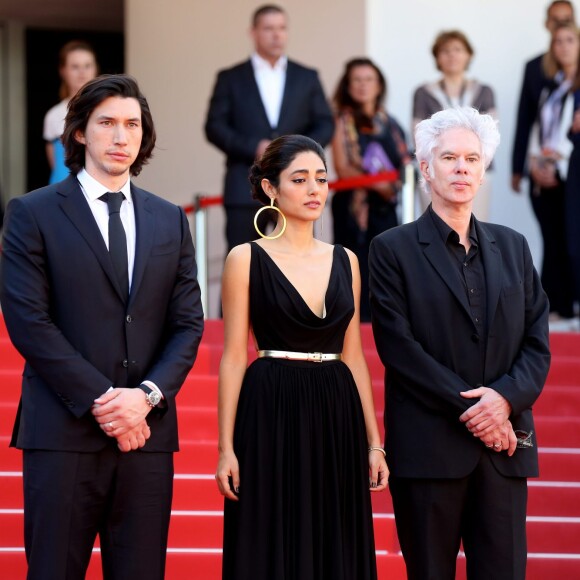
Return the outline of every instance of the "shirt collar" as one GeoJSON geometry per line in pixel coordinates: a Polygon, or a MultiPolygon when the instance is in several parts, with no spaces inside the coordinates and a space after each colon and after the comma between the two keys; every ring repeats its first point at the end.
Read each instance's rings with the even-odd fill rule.
{"type": "Polygon", "coordinates": [[[255,52],[251,55],[251,61],[254,71],[261,71],[265,70],[286,72],[288,58],[284,55],[278,59],[273,67],[270,63],[255,52]]]}
{"type": "MultiPolygon", "coordinates": [[[[76,176],[89,201],[94,201],[100,198],[103,194],[108,192],[110,190],[94,178],[83,168],[76,176]]],[[[129,177],[120,190],[124,195],[126,200],[130,203],[132,202],[131,193],[131,182],[129,177]]]]}
{"type": "MultiPolygon", "coordinates": [[[[445,243],[451,238],[455,243],[459,243],[459,234],[449,226],[433,209],[431,203],[429,206],[429,212],[436,228],[443,242],[445,243]]],[[[470,240],[474,245],[478,245],[478,240],[473,213],[470,218],[469,235],[470,240]]]]}

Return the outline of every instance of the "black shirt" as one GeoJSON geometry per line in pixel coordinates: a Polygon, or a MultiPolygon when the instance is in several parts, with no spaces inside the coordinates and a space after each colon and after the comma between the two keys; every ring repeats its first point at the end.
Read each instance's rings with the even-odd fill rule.
{"type": "Polygon", "coordinates": [[[450,259],[458,271],[464,286],[471,313],[472,319],[477,329],[477,336],[472,337],[484,347],[482,338],[486,336],[486,327],[487,321],[485,317],[487,300],[485,281],[485,273],[475,225],[473,215],[470,220],[469,233],[469,238],[471,245],[467,253],[461,243],[458,233],[443,221],[430,206],[430,214],[434,224],[441,237],[448,251],[450,259]]]}

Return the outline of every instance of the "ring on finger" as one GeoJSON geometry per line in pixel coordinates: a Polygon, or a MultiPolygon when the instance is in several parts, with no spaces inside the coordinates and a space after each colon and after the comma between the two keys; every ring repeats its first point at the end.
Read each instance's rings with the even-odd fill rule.
{"type": "Polygon", "coordinates": [[[108,423],[107,422],[107,426],[111,429],[113,429],[113,423],[112,421],[108,423]]]}
{"type": "Polygon", "coordinates": [[[497,442],[493,444],[493,447],[496,449],[500,449],[502,448],[502,444],[501,442],[497,442]]]}

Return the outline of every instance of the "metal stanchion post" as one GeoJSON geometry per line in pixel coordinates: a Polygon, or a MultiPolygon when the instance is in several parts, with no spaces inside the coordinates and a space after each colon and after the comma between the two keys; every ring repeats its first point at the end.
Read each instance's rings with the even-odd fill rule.
{"type": "Polygon", "coordinates": [[[402,191],[402,223],[404,224],[414,221],[415,217],[415,175],[413,163],[407,163],[404,168],[404,181],[402,191]]]}
{"type": "Polygon", "coordinates": [[[195,248],[198,273],[198,281],[201,292],[201,299],[205,318],[207,318],[209,310],[208,307],[208,270],[207,247],[207,210],[203,208],[201,202],[204,196],[198,193],[195,198],[195,248]]]}

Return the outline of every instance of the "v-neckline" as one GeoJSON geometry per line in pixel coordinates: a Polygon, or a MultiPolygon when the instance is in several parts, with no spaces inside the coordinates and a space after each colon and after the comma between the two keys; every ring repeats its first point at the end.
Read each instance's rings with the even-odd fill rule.
{"type": "Polygon", "coordinates": [[[335,257],[336,245],[333,246],[332,255],[332,261],[327,286],[324,295],[324,299],[323,306],[324,316],[319,316],[310,306],[294,285],[276,262],[264,248],[255,242],[251,242],[264,253],[282,277],[300,299],[310,313],[321,321],[325,320],[328,313],[326,308],[327,304],[327,298],[335,268],[335,257]]]}

